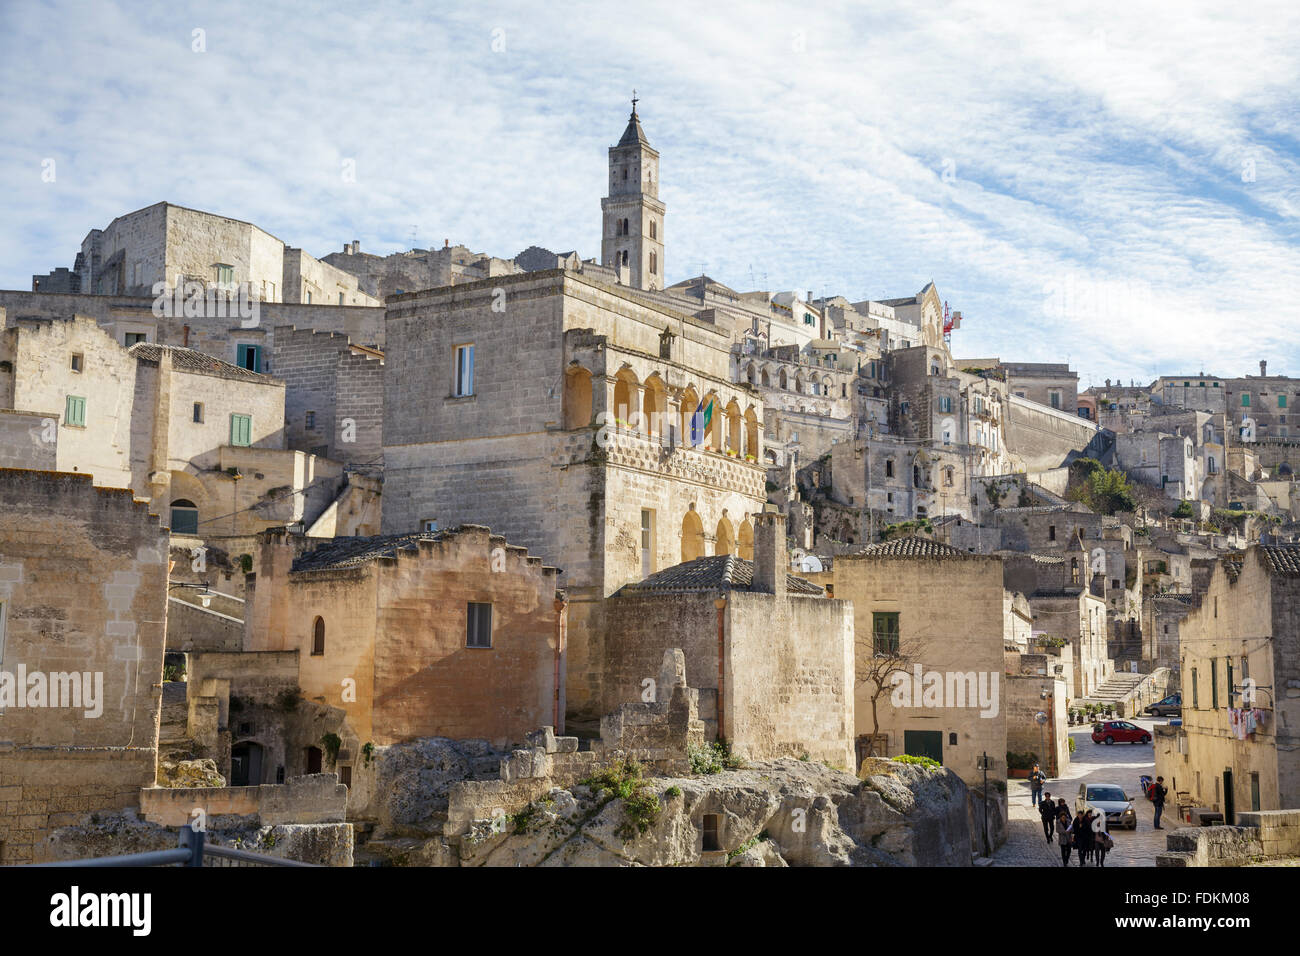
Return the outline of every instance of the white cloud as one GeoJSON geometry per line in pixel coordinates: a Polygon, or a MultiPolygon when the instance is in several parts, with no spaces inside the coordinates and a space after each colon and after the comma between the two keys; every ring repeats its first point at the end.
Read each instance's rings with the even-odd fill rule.
{"type": "Polygon", "coordinates": [[[116,216],[163,199],[249,220],[321,256],[354,238],[375,252],[450,240],[507,257],[533,243],[597,256],[606,148],[621,134],[631,88],[639,89],[645,131],[661,153],[669,281],[707,270],[731,286],[807,287],[859,298],[912,294],[930,279],[967,318],[954,343],[958,353],[1073,362],[1085,381],[1200,368],[1238,375],[1266,356],[1275,370],[1300,374],[1291,297],[1300,285],[1297,123],[1291,101],[1300,64],[1293,42],[1300,14],[1288,4],[1128,4],[1023,5],[968,0],[919,11],[903,3],[832,7],[638,5],[635,18],[614,6],[477,6],[435,11],[416,3],[350,8],[230,4],[214,9],[181,5],[7,5],[0,13],[0,75],[8,95],[0,130],[0,181],[5,183],[0,286],[26,288],[31,274],[71,263],[83,235],[116,216]],[[1064,311],[1048,288],[1083,291],[1064,311]],[[57,183],[41,183],[41,159],[57,160],[57,183]],[[206,29],[206,53],[191,52],[193,29],[206,29]],[[339,175],[345,158],[356,161],[355,185],[339,175]]]}

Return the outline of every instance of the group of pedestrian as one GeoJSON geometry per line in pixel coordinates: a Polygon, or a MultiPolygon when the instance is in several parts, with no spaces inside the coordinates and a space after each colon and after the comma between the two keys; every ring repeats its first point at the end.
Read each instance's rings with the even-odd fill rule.
{"type": "Polygon", "coordinates": [[[1055,839],[1061,851],[1063,867],[1069,865],[1071,851],[1075,852],[1080,867],[1085,866],[1090,858],[1096,867],[1103,867],[1106,854],[1115,844],[1107,831],[1105,814],[1089,808],[1077,811],[1072,818],[1067,802],[1063,797],[1053,801],[1050,793],[1043,792],[1043,785],[1046,778],[1036,763],[1029,777],[1032,800],[1039,810],[1046,841],[1050,844],[1055,839]]]}

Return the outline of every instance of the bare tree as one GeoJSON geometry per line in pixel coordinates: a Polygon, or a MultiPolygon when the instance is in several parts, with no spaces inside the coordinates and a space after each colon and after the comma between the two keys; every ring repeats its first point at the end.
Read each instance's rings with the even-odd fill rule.
{"type": "Polygon", "coordinates": [[[873,630],[860,639],[855,655],[855,674],[857,686],[865,688],[870,706],[871,718],[871,731],[864,757],[886,756],[875,752],[880,728],[879,714],[880,702],[895,688],[891,677],[897,673],[910,674],[914,665],[922,663],[926,642],[920,637],[909,637],[905,644],[897,630],[877,633],[873,630]]]}

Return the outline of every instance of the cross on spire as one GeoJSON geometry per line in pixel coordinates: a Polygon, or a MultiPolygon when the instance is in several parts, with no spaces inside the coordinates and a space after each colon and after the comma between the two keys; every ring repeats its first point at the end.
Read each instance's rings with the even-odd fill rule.
{"type": "Polygon", "coordinates": [[[635,114],[638,100],[637,92],[634,87],[633,94],[631,101],[633,114],[635,114]]]}

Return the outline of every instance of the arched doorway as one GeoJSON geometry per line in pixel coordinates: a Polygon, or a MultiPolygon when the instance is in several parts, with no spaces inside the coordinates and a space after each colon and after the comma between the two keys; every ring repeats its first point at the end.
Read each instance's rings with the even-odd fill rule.
{"type": "Polygon", "coordinates": [[[746,519],[740,526],[738,536],[738,546],[737,550],[738,556],[746,560],[753,561],[753,524],[752,519],[746,519]]]}
{"type": "Polygon", "coordinates": [[[564,394],[564,422],[567,429],[583,428],[590,424],[592,415],[592,377],[590,371],[579,365],[573,365],[566,372],[564,394]]]}
{"type": "Polygon", "coordinates": [[[231,773],[230,786],[256,786],[262,784],[262,769],[263,747],[258,743],[247,741],[234,745],[231,749],[231,773]]]}

